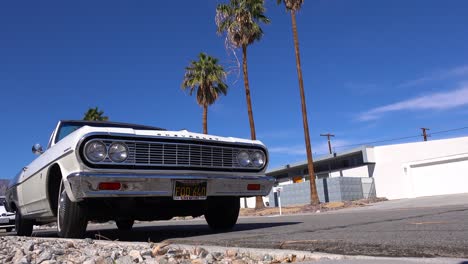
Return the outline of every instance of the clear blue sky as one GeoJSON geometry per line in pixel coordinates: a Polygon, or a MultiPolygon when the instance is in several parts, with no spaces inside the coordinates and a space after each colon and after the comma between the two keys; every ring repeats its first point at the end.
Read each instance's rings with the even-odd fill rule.
{"type": "MultiPolygon", "coordinates": [[[[235,67],[234,57],[228,55],[224,47],[224,39],[215,33],[215,7],[220,1],[114,1],[1,1],[0,6],[0,66],[1,178],[9,178],[34,158],[30,150],[33,143],[39,142],[46,145],[50,133],[59,119],[80,119],[89,107],[100,106],[112,120],[160,126],[170,129],[187,129],[198,132],[202,130],[202,111],[193,98],[185,94],[180,88],[185,66],[202,51],[219,58],[226,68],[235,67]]],[[[320,133],[335,132],[334,146],[340,146],[420,134],[419,128],[425,126],[435,131],[468,126],[468,1],[408,0],[380,1],[306,0],[298,16],[299,37],[312,140],[313,152],[318,155],[326,151],[324,138],[319,137],[320,133]]],[[[272,0],[267,2],[267,14],[273,23],[264,27],[265,35],[262,41],[249,47],[249,74],[252,92],[253,108],[258,136],[270,148],[272,160],[270,168],[305,159],[299,96],[292,38],[290,16],[272,0]]],[[[242,75],[233,74],[229,77],[230,93],[209,109],[209,132],[213,134],[248,138],[250,134],[246,109],[242,75]]],[[[433,139],[468,134],[468,129],[453,133],[434,135],[433,139]]]]}

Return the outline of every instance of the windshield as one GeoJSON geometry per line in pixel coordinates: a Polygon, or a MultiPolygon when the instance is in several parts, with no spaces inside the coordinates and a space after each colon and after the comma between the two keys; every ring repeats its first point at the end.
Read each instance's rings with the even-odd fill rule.
{"type": "Polygon", "coordinates": [[[148,126],[135,124],[122,123],[114,122],[92,121],[77,121],[74,120],[70,121],[62,121],[62,122],[58,130],[57,135],[55,139],[55,144],[73,132],[84,126],[99,127],[104,127],[125,128],[129,128],[137,130],[165,130],[165,129],[157,127],[148,126]]]}
{"type": "Polygon", "coordinates": [[[65,137],[83,126],[83,124],[80,125],[76,124],[63,124],[60,128],[57,135],[55,142],[57,142],[61,140],[65,137]]]}

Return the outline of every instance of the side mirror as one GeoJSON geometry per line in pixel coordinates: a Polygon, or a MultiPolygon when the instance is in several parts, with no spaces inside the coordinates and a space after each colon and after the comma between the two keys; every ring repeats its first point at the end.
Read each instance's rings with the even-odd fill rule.
{"type": "Polygon", "coordinates": [[[36,155],[40,155],[44,152],[42,146],[39,144],[34,144],[32,148],[32,153],[36,155]]]}

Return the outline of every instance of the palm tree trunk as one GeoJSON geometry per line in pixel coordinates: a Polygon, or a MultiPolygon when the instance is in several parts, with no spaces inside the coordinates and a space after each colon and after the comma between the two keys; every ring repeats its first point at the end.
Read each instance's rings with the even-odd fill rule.
{"type": "MultiPolygon", "coordinates": [[[[247,46],[243,44],[242,48],[243,54],[243,69],[244,83],[246,95],[246,99],[248,112],[250,126],[251,132],[251,138],[252,140],[256,140],[256,136],[254,120],[251,102],[250,90],[249,85],[248,77],[247,60],[247,46]]],[[[265,207],[263,203],[263,201],[262,196],[256,196],[256,200],[255,207],[257,209],[261,209],[265,207]]]]}
{"type": "Polygon", "coordinates": [[[296,58],[296,64],[298,76],[300,92],[301,100],[302,112],[304,133],[305,139],[306,149],[308,164],[308,171],[310,179],[310,183],[311,203],[315,205],[320,203],[317,192],[315,178],[312,153],[310,141],[308,121],[307,114],[305,94],[304,90],[302,72],[300,58],[299,48],[299,44],[297,30],[295,11],[291,10],[292,25],[294,41],[294,45],[296,58]]]}
{"type": "Polygon", "coordinates": [[[252,140],[256,140],[256,136],[254,120],[252,108],[250,92],[248,76],[247,63],[247,46],[243,44],[242,48],[243,52],[243,69],[244,83],[246,95],[246,99],[248,112],[250,126],[251,132],[251,138],[252,140]]]}
{"type": "Polygon", "coordinates": [[[204,134],[208,134],[207,123],[208,106],[206,105],[204,105],[203,108],[203,132],[204,134]]]}

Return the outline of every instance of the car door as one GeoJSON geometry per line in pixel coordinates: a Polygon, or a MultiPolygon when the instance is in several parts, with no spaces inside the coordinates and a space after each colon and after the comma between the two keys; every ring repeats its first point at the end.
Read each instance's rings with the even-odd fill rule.
{"type": "Polygon", "coordinates": [[[19,202],[22,204],[22,215],[38,214],[47,210],[47,206],[46,187],[45,181],[47,176],[49,159],[49,153],[45,152],[33,161],[33,162],[23,169],[24,173],[20,177],[20,182],[18,190],[18,199],[23,202],[19,202]]]}

